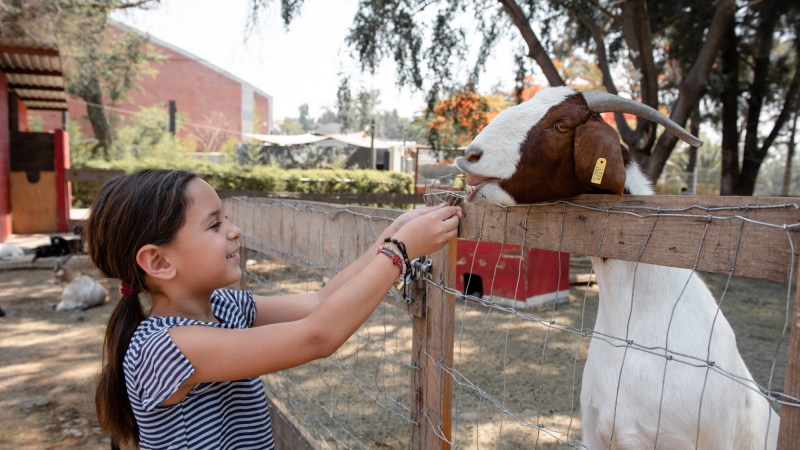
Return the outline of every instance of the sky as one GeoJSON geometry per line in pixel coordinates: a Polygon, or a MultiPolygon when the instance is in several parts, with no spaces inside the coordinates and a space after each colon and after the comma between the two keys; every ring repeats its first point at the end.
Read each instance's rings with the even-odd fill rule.
{"type": "MultiPolygon", "coordinates": [[[[272,1],[272,8],[263,14],[260,29],[245,42],[248,0],[161,0],[161,4],[154,9],[115,15],[115,19],[189,52],[229,72],[272,96],[274,104],[274,118],[298,117],[301,104],[308,104],[310,115],[315,118],[320,116],[326,108],[335,111],[336,92],[340,81],[340,73],[349,73],[354,94],[360,86],[381,91],[379,110],[397,110],[402,117],[410,117],[424,106],[423,94],[396,88],[394,66],[391,61],[384,62],[375,76],[363,75],[350,55],[345,39],[358,5],[358,0],[305,0],[300,16],[293,21],[287,33],[279,16],[278,1],[272,1]]],[[[502,72],[508,75],[486,75],[481,86],[501,82],[510,87],[513,83],[513,71],[509,68],[502,72]]],[[[511,67],[510,55],[500,63],[491,60],[489,67],[511,67]]]]}

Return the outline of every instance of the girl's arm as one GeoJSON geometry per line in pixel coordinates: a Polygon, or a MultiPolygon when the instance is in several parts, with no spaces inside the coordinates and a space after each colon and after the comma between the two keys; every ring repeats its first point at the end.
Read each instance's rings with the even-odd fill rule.
{"type": "MultiPolygon", "coordinates": [[[[340,283],[311,313],[299,320],[239,330],[222,329],[204,326],[184,326],[171,328],[169,332],[174,342],[191,363],[195,372],[183,385],[179,392],[185,391],[198,382],[220,381],[241,379],[290,368],[331,354],[343,344],[369,316],[380,302],[399,274],[399,268],[383,254],[374,254],[359,259],[362,269],[340,283]]],[[[457,226],[460,214],[456,207],[444,207],[413,219],[395,234],[396,238],[406,243],[409,257],[413,258],[436,251],[457,234],[457,226]]],[[[176,399],[170,398],[169,404],[176,399]]]]}
{"type": "Polygon", "coordinates": [[[413,219],[440,209],[448,205],[442,204],[409,211],[396,218],[381,234],[375,243],[361,256],[355,261],[339,272],[318,292],[302,294],[274,296],[267,297],[254,295],[257,311],[254,327],[271,324],[298,320],[307,316],[319,306],[329,294],[335,291],[365,268],[374,257],[378,248],[386,237],[391,237],[399,231],[401,227],[413,219]]]}

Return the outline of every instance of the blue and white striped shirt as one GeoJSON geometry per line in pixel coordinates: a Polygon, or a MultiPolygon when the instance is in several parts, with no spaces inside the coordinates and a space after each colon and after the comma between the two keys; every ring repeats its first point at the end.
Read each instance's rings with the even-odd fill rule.
{"type": "Polygon", "coordinates": [[[255,319],[256,307],[251,293],[246,291],[216,290],[210,300],[212,310],[219,323],[204,322],[177,317],[151,317],[140,324],[134,334],[123,361],[127,392],[139,427],[140,449],[273,449],[274,445],[271,425],[264,388],[259,378],[225,382],[198,383],[178,404],[161,406],[195,370],[170,337],[167,329],[178,326],[199,325],[239,329],[251,327],[255,319]]]}

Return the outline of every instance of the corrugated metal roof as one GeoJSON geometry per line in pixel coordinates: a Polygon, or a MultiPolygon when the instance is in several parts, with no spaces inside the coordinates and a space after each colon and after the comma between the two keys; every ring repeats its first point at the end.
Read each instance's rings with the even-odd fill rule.
{"type": "Polygon", "coordinates": [[[29,110],[44,109],[67,110],[67,97],[65,92],[61,61],[58,48],[52,44],[27,38],[0,38],[0,69],[7,77],[10,91],[14,92],[29,110]]]}
{"type": "Polygon", "coordinates": [[[326,140],[333,140],[360,147],[367,148],[387,149],[398,144],[397,141],[387,141],[378,139],[372,140],[369,134],[363,131],[360,132],[328,134],[320,133],[292,135],[279,135],[257,134],[245,133],[246,136],[253,138],[266,143],[282,146],[287,146],[308,144],[320,142],[326,140]]]}

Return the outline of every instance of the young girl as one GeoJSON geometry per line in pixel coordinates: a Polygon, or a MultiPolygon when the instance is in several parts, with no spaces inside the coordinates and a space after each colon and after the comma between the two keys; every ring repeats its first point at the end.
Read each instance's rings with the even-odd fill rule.
{"type": "Polygon", "coordinates": [[[148,449],[185,448],[274,448],[264,388],[257,376],[297,366],[330,355],[342,345],[371,314],[405,268],[406,261],[438,250],[457,233],[461,209],[444,205],[413,210],[398,217],[369,251],[339,273],[318,293],[263,297],[244,291],[221,289],[240,279],[239,242],[241,231],[227,219],[215,190],[193,173],[177,170],[144,170],[108,181],[93,203],[85,234],[91,260],[107,277],[120,279],[122,297],[108,321],[105,339],[105,360],[96,391],[96,405],[100,424],[118,443],[148,449]],[[149,294],[153,307],[146,313],[139,301],[139,293],[149,294]],[[385,237],[392,237],[395,242],[384,243],[385,237]]]}

